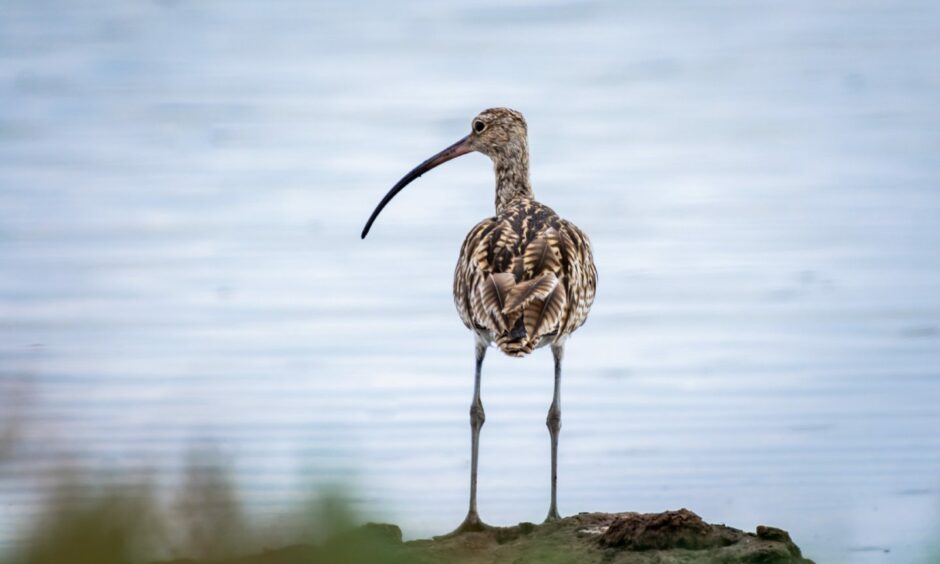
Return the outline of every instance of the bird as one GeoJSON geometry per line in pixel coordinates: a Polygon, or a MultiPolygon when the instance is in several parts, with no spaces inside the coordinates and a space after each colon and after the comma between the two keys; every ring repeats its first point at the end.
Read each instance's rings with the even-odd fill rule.
{"type": "Polygon", "coordinates": [[[482,363],[491,344],[511,357],[524,357],[540,347],[550,346],[554,362],[554,392],[546,419],[551,445],[551,482],[550,505],[545,523],[560,519],[557,503],[557,474],[558,443],[561,426],[561,374],[566,340],[586,321],[595,298],[597,275],[590,239],[582,230],[536,200],[530,183],[527,123],[520,112],[507,108],[497,107],[484,110],[472,119],[469,134],[423,162],[400,179],[380,201],[362,230],[361,238],[365,239],[378,215],[397,194],[421,175],[446,162],[471,152],[479,152],[491,158],[495,174],[495,215],[482,220],[471,229],[461,245],[453,282],[453,297],[459,317],[474,336],[475,368],[473,397],[470,408],[471,442],[470,493],[468,512],[464,520],[450,535],[492,529],[480,518],[477,506],[477,478],[480,432],[486,418],[481,398],[482,363]]]}

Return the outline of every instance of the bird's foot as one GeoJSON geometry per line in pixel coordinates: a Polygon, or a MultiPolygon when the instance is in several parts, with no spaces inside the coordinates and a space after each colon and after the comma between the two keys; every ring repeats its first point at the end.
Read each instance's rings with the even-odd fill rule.
{"type": "Polygon", "coordinates": [[[470,532],[480,532],[494,529],[494,527],[487,524],[482,521],[477,513],[471,512],[466,517],[462,523],[454,530],[447,534],[433,537],[436,540],[441,540],[451,538],[470,532]]]}
{"type": "Polygon", "coordinates": [[[548,514],[542,524],[552,523],[561,519],[556,507],[552,506],[549,511],[548,514]]]}

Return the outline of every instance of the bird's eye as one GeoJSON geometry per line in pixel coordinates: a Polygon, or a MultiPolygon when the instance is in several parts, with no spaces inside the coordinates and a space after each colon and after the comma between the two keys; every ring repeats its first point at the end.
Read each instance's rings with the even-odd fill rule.
{"type": "Polygon", "coordinates": [[[486,125],[483,121],[479,120],[475,120],[473,124],[473,128],[476,133],[481,133],[485,130],[486,126],[486,125]]]}

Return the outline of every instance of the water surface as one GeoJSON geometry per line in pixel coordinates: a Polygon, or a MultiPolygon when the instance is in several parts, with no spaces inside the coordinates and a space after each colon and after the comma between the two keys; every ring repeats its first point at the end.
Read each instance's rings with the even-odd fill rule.
{"type": "MultiPolygon", "coordinates": [[[[315,484],[352,481],[362,510],[401,524],[407,538],[439,533],[458,523],[465,511],[469,450],[467,411],[472,388],[472,339],[455,315],[449,286],[459,244],[471,225],[492,213],[492,171],[484,156],[470,155],[423,177],[394,200],[365,242],[357,234],[385,189],[415,164],[464,135],[475,112],[494,104],[519,108],[528,118],[536,196],[590,233],[601,278],[591,320],[569,341],[563,386],[560,511],[692,509],[707,519],[749,529],[762,522],[788,529],[809,556],[821,562],[913,562],[940,533],[940,105],[940,7],[929,2],[645,3],[484,2],[462,7],[429,2],[65,2],[9,0],[0,9],[0,378],[32,384],[24,455],[0,470],[0,543],[8,544],[36,508],[45,474],[64,451],[105,472],[153,466],[171,473],[182,450],[205,441],[224,452],[246,498],[258,512],[277,513],[315,484]]],[[[544,419],[551,396],[551,356],[544,349],[522,362],[491,352],[485,364],[479,502],[484,519],[499,524],[539,520],[548,508],[549,455],[544,419]]]]}

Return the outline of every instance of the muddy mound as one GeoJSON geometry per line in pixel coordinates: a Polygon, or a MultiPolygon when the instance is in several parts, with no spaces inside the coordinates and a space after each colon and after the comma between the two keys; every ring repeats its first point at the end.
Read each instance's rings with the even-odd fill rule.
{"type": "MultiPolygon", "coordinates": [[[[402,542],[400,528],[389,524],[370,524],[344,534],[321,546],[299,545],[224,561],[213,561],[213,564],[408,564],[566,564],[811,564],[791,540],[787,531],[760,525],[753,534],[722,525],[709,524],[687,509],[653,514],[627,513],[583,513],[540,525],[525,523],[510,527],[493,527],[482,531],[425,540],[402,542]]],[[[178,564],[209,564],[192,560],[178,560],[178,564]]]]}

